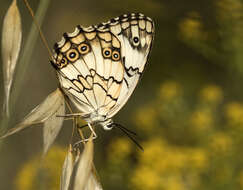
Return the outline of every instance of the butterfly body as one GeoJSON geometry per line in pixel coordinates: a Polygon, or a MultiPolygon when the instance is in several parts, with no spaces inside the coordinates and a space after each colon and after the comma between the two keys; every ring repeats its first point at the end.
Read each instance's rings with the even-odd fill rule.
{"type": "Polygon", "coordinates": [[[112,128],[112,118],[123,106],[131,95],[137,84],[144,70],[148,57],[150,51],[154,33],[154,25],[151,19],[139,13],[137,14],[122,15],[107,22],[85,28],[78,25],[73,33],[65,33],[61,41],[55,45],[55,51],[54,60],[52,64],[56,70],[61,88],[80,112],[79,115],[85,119],[89,123],[97,123],[103,126],[104,129],[108,130],[112,128]]]}

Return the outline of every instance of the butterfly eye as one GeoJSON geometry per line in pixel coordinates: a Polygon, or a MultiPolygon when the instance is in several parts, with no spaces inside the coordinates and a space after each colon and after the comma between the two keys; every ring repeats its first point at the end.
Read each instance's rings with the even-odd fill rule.
{"type": "Polygon", "coordinates": [[[71,49],[66,53],[66,57],[72,62],[76,61],[79,57],[79,54],[77,50],[75,49],[71,49]]]}
{"type": "Polygon", "coordinates": [[[110,58],[111,56],[112,50],[109,48],[104,48],[103,50],[103,54],[104,58],[110,58]]]}
{"type": "Polygon", "coordinates": [[[137,46],[139,43],[139,38],[138,37],[134,37],[133,40],[133,44],[137,46]]]}
{"type": "Polygon", "coordinates": [[[120,60],[120,53],[118,51],[114,50],[112,54],[112,60],[116,61],[120,60]]]}
{"type": "Polygon", "coordinates": [[[89,52],[90,50],[90,48],[88,44],[84,43],[83,43],[79,45],[78,48],[78,49],[81,54],[85,54],[89,52]]]}

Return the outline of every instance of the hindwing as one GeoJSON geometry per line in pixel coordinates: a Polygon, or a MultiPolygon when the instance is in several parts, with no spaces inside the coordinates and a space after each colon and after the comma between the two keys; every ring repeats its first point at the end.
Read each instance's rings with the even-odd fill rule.
{"type": "Polygon", "coordinates": [[[154,35],[154,24],[151,18],[147,17],[140,13],[135,14],[134,13],[130,14],[125,14],[119,17],[112,19],[106,23],[99,24],[97,31],[109,31],[116,36],[119,40],[121,44],[121,54],[124,67],[125,71],[124,76],[124,80],[121,89],[120,95],[118,99],[117,104],[109,111],[108,117],[111,117],[116,114],[127,101],[131,95],[135,88],[143,72],[148,59],[151,48],[154,35]]]}
{"type": "Polygon", "coordinates": [[[109,110],[113,108],[117,101],[120,93],[124,75],[124,68],[122,64],[121,53],[121,45],[117,37],[110,32],[105,32],[97,31],[93,28],[83,28],[78,26],[72,34],[64,34],[63,38],[56,46],[55,62],[53,64],[57,70],[59,80],[61,87],[80,111],[84,114],[89,114],[93,112],[97,112],[101,115],[106,115],[109,110]]]}

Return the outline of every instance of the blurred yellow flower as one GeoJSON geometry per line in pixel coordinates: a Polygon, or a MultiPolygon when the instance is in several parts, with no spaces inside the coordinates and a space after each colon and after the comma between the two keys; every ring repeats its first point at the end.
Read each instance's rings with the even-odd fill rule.
{"type": "Polygon", "coordinates": [[[208,156],[207,152],[203,149],[199,148],[194,148],[190,149],[187,153],[188,157],[188,165],[190,168],[191,169],[198,172],[202,170],[206,170],[208,167],[209,159],[208,161],[208,156]]]}
{"type": "Polygon", "coordinates": [[[177,82],[173,81],[168,81],[164,83],[160,86],[159,91],[159,95],[160,99],[165,100],[171,100],[181,95],[181,88],[179,84],[177,82]]]}
{"type": "Polygon", "coordinates": [[[161,189],[162,185],[162,181],[160,176],[157,172],[157,171],[145,166],[144,166],[137,168],[134,173],[131,179],[131,184],[136,188],[134,189],[143,190],[156,190],[161,189]]]}
{"type": "Polygon", "coordinates": [[[198,177],[201,171],[208,169],[208,160],[207,153],[203,149],[197,148],[187,148],[169,145],[161,139],[157,138],[154,138],[144,144],[145,153],[140,153],[138,160],[139,163],[137,167],[134,172],[131,182],[136,188],[135,189],[143,190],[144,189],[151,189],[182,190],[187,189],[188,185],[193,187],[199,184],[198,177]],[[188,182],[183,179],[186,175],[188,182]]]}
{"type": "Polygon", "coordinates": [[[188,39],[192,39],[196,40],[197,39],[201,39],[205,37],[205,33],[202,31],[203,27],[201,21],[200,23],[199,15],[195,12],[193,12],[179,24],[180,35],[184,38],[188,39]]]}
{"type": "Polygon", "coordinates": [[[209,103],[213,103],[217,104],[222,102],[223,98],[223,93],[220,87],[215,85],[209,85],[205,87],[199,92],[199,96],[201,100],[201,101],[209,103]]]}
{"type": "Polygon", "coordinates": [[[157,126],[157,115],[158,115],[155,109],[155,107],[151,106],[146,106],[142,109],[139,109],[136,113],[134,122],[139,129],[139,130],[141,129],[145,132],[149,132],[154,131],[154,130],[157,126]]]}
{"type": "MultiPolygon", "coordinates": [[[[163,158],[167,151],[167,146],[165,142],[161,139],[157,138],[155,138],[148,141],[149,142],[144,143],[144,152],[139,152],[139,160],[142,165],[146,165],[152,167],[162,164],[161,159],[163,158]]],[[[156,166],[155,168],[157,168],[156,166]]]]}
{"type": "Polygon", "coordinates": [[[173,173],[180,173],[183,168],[185,168],[187,160],[187,156],[184,154],[183,149],[173,147],[169,147],[165,155],[161,158],[161,162],[164,164],[159,167],[158,166],[158,170],[163,171],[164,169],[164,173],[172,172],[173,173]]]}
{"type": "Polygon", "coordinates": [[[240,171],[239,175],[238,176],[238,181],[241,188],[242,190],[243,188],[243,171],[240,171]]]}
{"type": "Polygon", "coordinates": [[[192,127],[195,127],[200,130],[204,130],[207,129],[212,126],[213,120],[212,115],[206,110],[198,110],[194,112],[191,114],[190,121],[190,125],[191,123],[192,127]]]}
{"type": "Polygon", "coordinates": [[[67,151],[66,149],[57,146],[53,146],[43,160],[41,160],[41,156],[39,155],[23,165],[23,166],[17,174],[16,180],[15,181],[16,189],[19,190],[31,190],[36,189],[34,190],[43,189],[59,189],[59,184],[62,167],[67,151]],[[42,178],[39,177],[41,176],[42,178]]]}
{"type": "Polygon", "coordinates": [[[210,147],[212,150],[211,152],[215,154],[225,154],[229,153],[232,149],[232,141],[231,137],[226,134],[226,133],[219,132],[215,134],[211,137],[210,142],[210,147]]]}
{"type": "Polygon", "coordinates": [[[153,170],[155,170],[161,173],[165,173],[178,171],[184,168],[187,158],[183,151],[179,148],[167,145],[168,144],[162,141],[164,140],[156,138],[158,139],[153,139],[145,143],[144,144],[144,149],[145,149],[144,153],[140,153],[139,158],[140,165],[147,166],[151,168],[153,170]]]}
{"type": "Polygon", "coordinates": [[[229,0],[218,0],[216,5],[218,6],[218,11],[217,11],[220,18],[221,19],[232,19],[232,16],[234,19],[241,18],[242,14],[242,1],[240,0],[233,0],[235,1],[229,0]]]}
{"type": "Polygon", "coordinates": [[[108,148],[109,152],[109,160],[114,163],[118,163],[122,161],[126,158],[128,157],[132,150],[132,146],[130,141],[127,137],[123,137],[121,138],[115,139],[115,141],[114,141],[110,144],[108,148]]]}
{"type": "Polygon", "coordinates": [[[229,124],[233,125],[242,126],[243,126],[243,105],[241,103],[235,102],[233,102],[226,105],[225,109],[225,113],[226,117],[228,120],[229,124]]]}
{"type": "Polygon", "coordinates": [[[226,163],[222,164],[219,165],[221,166],[215,167],[213,172],[214,172],[215,183],[217,184],[217,183],[221,184],[225,184],[225,182],[229,179],[234,179],[234,181],[237,181],[236,176],[235,177],[233,173],[234,168],[230,165],[226,163]]]}
{"type": "Polygon", "coordinates": [[[33,189],[35,178],[37,177],[36,175],[37,171],[40,166],[39,161],[37,160],[32,160],[32,161],[25,164],[21,170],[17,173],[17,177],[15,182],[17,190],[29,190],[33,189]]]}
{"type": "Polygon", "coordinates": [[[182,178],[182,176],[172,175],[174,176],[170,176],[164,180],[163,181],[163,188],[167,190],[184,190],[188,189],[182,178]]]}

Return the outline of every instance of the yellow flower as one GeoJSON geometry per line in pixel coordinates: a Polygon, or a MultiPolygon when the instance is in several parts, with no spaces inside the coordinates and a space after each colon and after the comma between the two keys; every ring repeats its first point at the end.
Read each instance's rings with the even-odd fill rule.
{"type": "Polygon", "coordinates": [[[169,81],[165,83],[160,86],[159,91],[159,95],[160,99],[165,100],[171,100],[179,96],[180,96],[181,92],[181,90],[180,86],[177,82],[173,81],[169,81]]]}
{"type": "Polygon", "coordinates": [[[128,157],[132,150],[132,146],[130,140],[126,137],[122,137],[124,138],[119,138],[112,142],[108,148],[109,152],[109,160],[110,160],[114,163],[118,163],[128,157]]]}
{"type": "Polygon", "coordinates": [[[242,126],[243,122],[243,106],[242,104],[237,102],[232,102],[234,103],[231,103],[227,105],[226,104],[225,110],[226,118],[227,118],[229,123],[233,125],[237,125],[242,126]]]}
{"type": "Polygon", "coordinates": [[[201,39],[206,37],[204,32],[202,32],[203,27],[201,23],[199,18],[200,18],[198,14],[194,12],[193,12],[179,24],[179,28],[181,36],[186,39],[201,39]]]}
{"type": "Polygon", "coordinates": [[[59,189],[60,174],[61,174],[62,167],[65,157],[67,150],[60,147],[54,146],[56,147],[52,147],[44,159],[45,160],[41,160],[41,156],[39,155],[31,160],[25,164],[23,166],[17,174],[16,181],[15,180],[16,188],[18,190],[29,190],[36,189],[34,190],[43,189],[59,189]],[[39,177],[42,176],[42,178],[39,177]]]}
{"type": "Polygon", "coordinates": [[[240,184],[241,189],[243,189],[243,171],[240,171],[238,178],[239,186],[240,184]]]}
{"type": "Polygon", "coordinates": [[[214,176],[213,176],[215,180],[215,184],[226,184],[224,183],[230,179],[234,179],[234,181],[236,181],[235,177],[237,177],[233,175],[235,168],[230,165],[226,163],[225,164],[221,164],[221,165],[215,168],[214,169],[214,176]]]}
{"type": "Polygon", "coordinates": [[[208,111],[202,110],[198,110],[200,111],[197,111],[193,113],[192,114],[190,120],[190,124],[191,122],[192,127],[195,127],[200,130],[204,130],[210,128],[208,127],[212,126],[213,120],[212,116],[208,111]]]}
{"type": "Polygon", "coordinates": [[[198,171],[198,170],[207,169],[209,161],[208,158],[207,152],[205,152],[205,150],[198,148],[192,148],[194,149],[190,149],[187,153],[188,161],[187,159],[188,163],[188,166],[192,169],[198,171]]]}
{"type": "Polygon", "coordinates": [[[170,176],[163,181],[163,185],[164,189],[169,190],[184,190],[188,189],[185,184],[182,178],[181,177],[181,176],[172,175],[174,176],[170,176]]]}
{"type": "Polygon", "coordinates": [[[156,107],[151,106],[147,106],[143,109],[139,109],[136,114],[135,117],[135,123],[138,128],[144,130],[145,132],[149,132],[154,131],[157,125],[157,114],[155,108],[156,107]]]}
{"type": "Polygon", "coordinates": [[[17,175],[16,182],[15,180],[16,185],[16,189],[21,190],[29,190],[33,189],[33,183],[35,180],[37,171],[36,171],[40,166],[39,167],[39,162],[37,160],[33,160],[33,161],[26,163],[22,169],[21,169],[17,175]]]}
{"type": "Polygon", "coordinates": [[[183,149],[181,148],[170,147],[164,156],[161,161],[162,162],[164,163],[164,168],[160,167],[157,168],[160,169],[162,171],[161,169],[164,169],[164,173],[170,172],[175,173],[180,173],[183,168],[185,168],[187,159],[187,157],[183,151],[183,149]]]}
{"type": "Polygon", "coordinates": [[[157,171],[161,173],[173,172],[181,170],[185,165],[187,157],[181,149],[171,146],[167,145],[163,140],[156,138],[158,139],[155,139],[151,140],[144,144],[144,149],[145,149],[144,153],[140,153],[139,160],[141,165],[144,165],[149,167],[153,170],[157,171]]]}
{"type": "Polygon", "coordinates": [[[218,6],[218,11],[219,18],[224,20],[227,19],[237,19],[241,18],[242,14],[242,7],[243,9],[242,2],[239,0],[233,0],[235,1],[229,0],[219,0],[216,5],[218,6]]]}
{"type": "Polygon", "coordinates": [[[211,143],[210,144],[211,150],[212,148],[212,153],[218,154],[222,153],[220,154],[225,154],[229,153],[232,149],[232,141],[231,136],[230,138],[227,134],[221,133],[216,133],[210,140],[211,143]]]}
{"type": "Polygon", "coordinates": [[[215,85],[209,85],[207,86],[201,90],[199,95],[202,101],[204,102],[213,103],[217,104],[222,102],[223,98],[223,93],[220,87],[219,87],[215,85]]]}
{"type": "Polygon", "coordinates": [[[139,157],[141,164],[151,166],[158,165],[155,163],[161,164],[161,160],[164,156],[167,151],[167,146],[165,142],[162,141],[164,140],[157,138],[155,138],[145,143],[144,144],[144,152],[139,152],[139,157]]]}
{"type": "Polygon", "coordinates": [[[152,189],[181,190],[188,189],[188,185],[191,187],[196,187],[199,183],[199,175],[202,171],[208,169],[208,156],[204,149],[196,148],[189,148],[174,146],[169,145],[161,139],[157,138],[153,138],[153,139],[145,143],[144,142],[144,146],[145,152],[138,157],[139,164],[135,169],[133,178],[131,182],[136,188],[140,190],[147,189],[152,189]],[[185,182],[184,176],[187,180],[185,182]]]}
{"type": "Polygon", "coordinates": [[[144,190],[156,190],[161,189],[161,178],[159,174],[154,170],[148,167],[144,166],[137,168],[133,175],[131,179],[131,182],[135,189],[144,190]]]}

